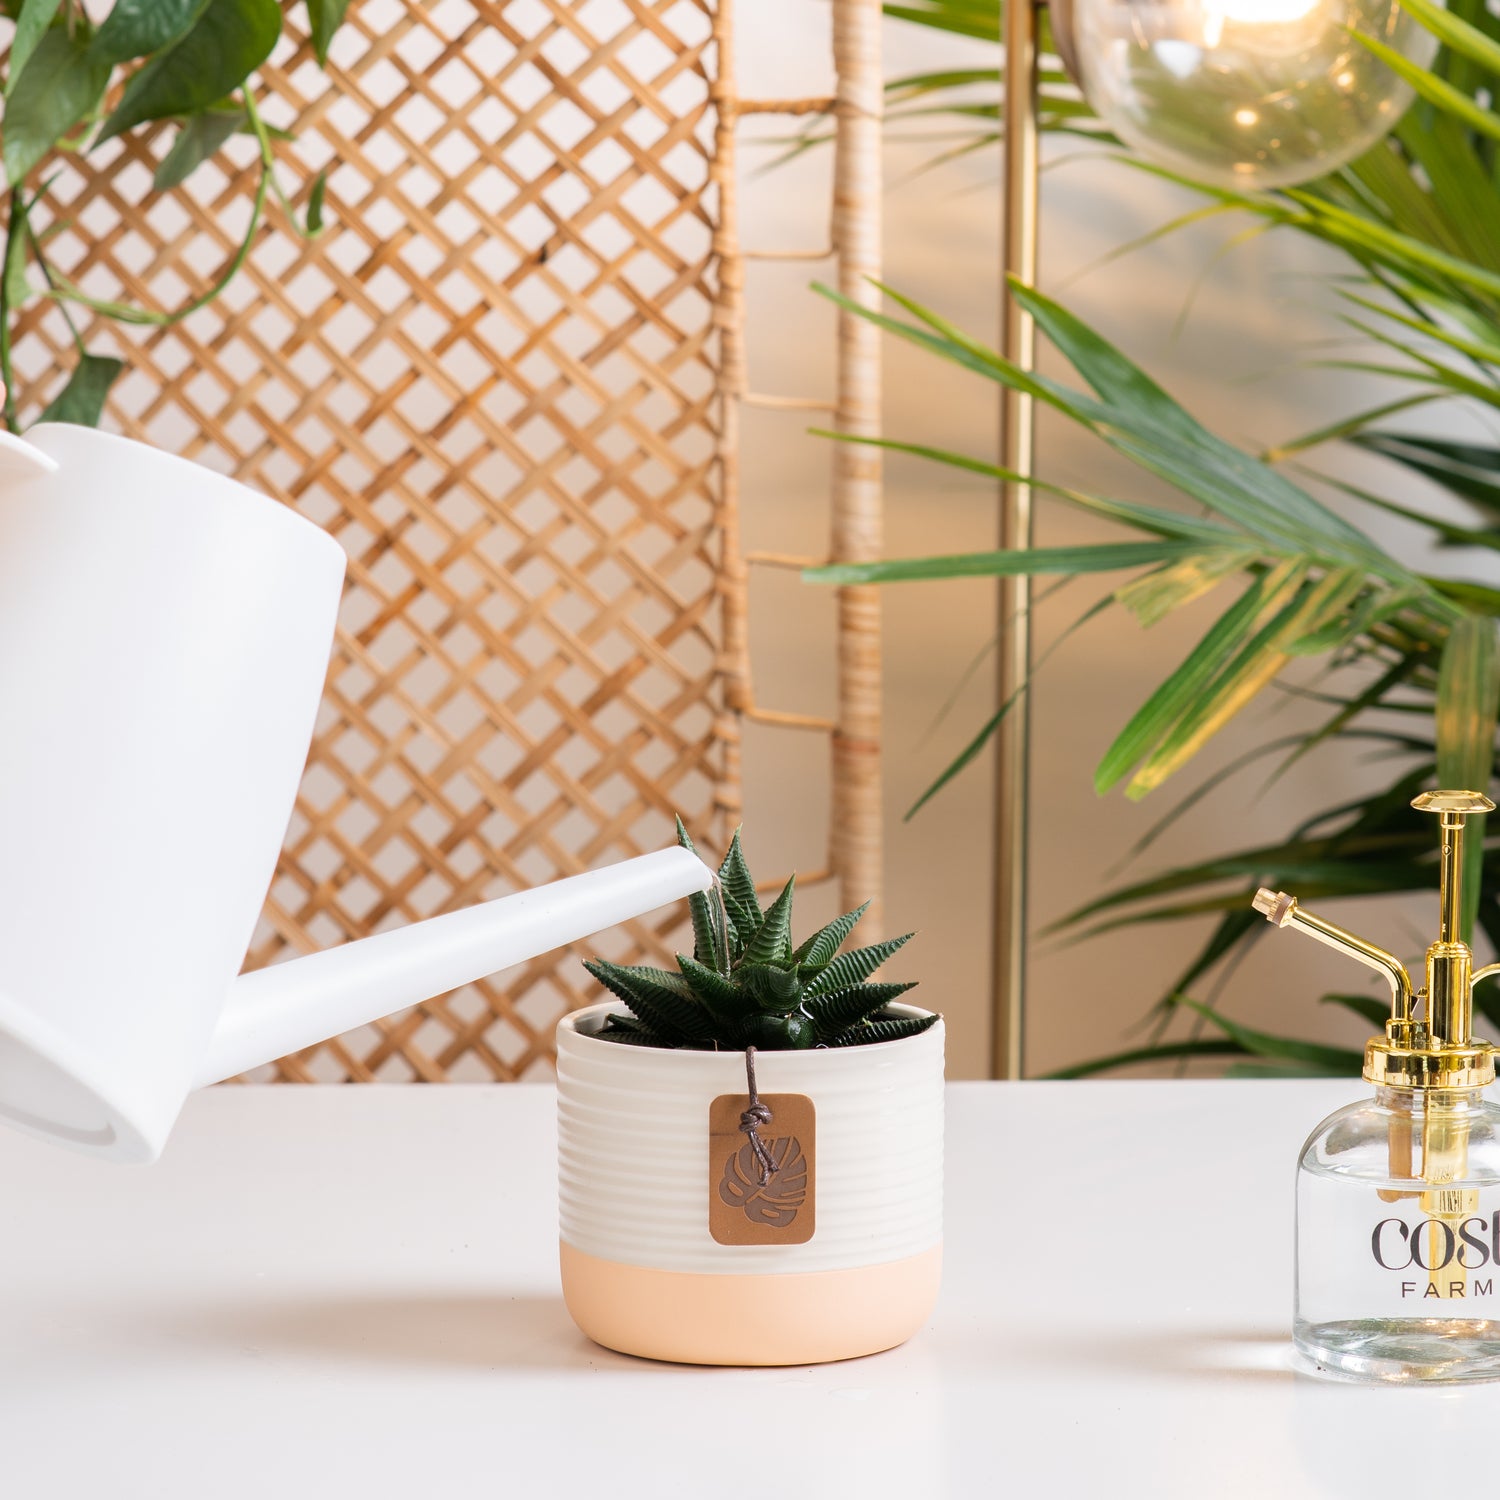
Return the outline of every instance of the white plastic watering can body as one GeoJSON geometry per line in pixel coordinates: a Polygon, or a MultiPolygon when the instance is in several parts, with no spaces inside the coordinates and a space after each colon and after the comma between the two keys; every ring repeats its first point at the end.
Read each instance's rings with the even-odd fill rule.
{"type": "Polygon", "coordinates": [[[157,1156],[188,1091],[707,887],[712,876],[692,855],[673,849],[236,979],[276,865],[319,709],[344,572],[343,549],[304,517],[224,477],[146,446],[84,428],[47,424],[0,443],[0,693],[10,728],[0,739],[0,1121],[120,1161],[157,1156]]]}

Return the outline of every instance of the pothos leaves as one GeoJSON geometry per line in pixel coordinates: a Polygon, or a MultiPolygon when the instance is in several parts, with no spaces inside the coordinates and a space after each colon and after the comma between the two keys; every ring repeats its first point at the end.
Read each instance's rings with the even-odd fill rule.
{"type": "Polygon", "coordinates": [[[90,58],[87,38],[72,36],[65,27],[54,26],[42,37],[6,100],[3,123],[3,157],[7,181],[15,187],[41,160],[96,107],[104,92],[111,69],[90,58]]]}
{"type": "Polygon", "coordinates": [[[156,168],[152,183],[158,192],[180,185],[200,165],[214,156],[233,134],[246,128],[249,120],[243,106],[226,102],[188,117],[180,126],[172,147],[156,168]]]}
{"type": "Polygon", "coordinates": [[[349,0],[306,0],[312,42],[319,64],[326,66],[329,49],[333,36],[345,18],[349,0]]]}
{"type": "Polygon", "coordinates": [[[62,422],[91,427],[98,425],[109,390],[124,368],[124,361],[113,357],[85,354],[80,356],[64,388],[43,412],[39,420],[43,422],[62,422]]]}
{"type": "Polygon", "coordinates": [[[103,125],[97,140],[102,143],[145,122],[189,115],[213,105],[235,89],[268,57],[281,32],[282,13],[277,0],[211,0],[188,31],[170,48],[153,56],[128,82],[120,101],[103,125]]]}

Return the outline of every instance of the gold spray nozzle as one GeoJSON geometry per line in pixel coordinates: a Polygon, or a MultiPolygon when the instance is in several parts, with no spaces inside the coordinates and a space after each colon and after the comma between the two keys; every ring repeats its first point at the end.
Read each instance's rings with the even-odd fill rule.
{"type": "Polygon", "coordinates": [[[1287,893],[1261,888],[1253,899],[1254,908],[1278,928],[1292,928],[1377,971],[1387,980],[1392,992],[1392,1014],[1394,1019],[1410,1021],[1413,1007],[1413,986],[1407,969],[1395,955],[1327,921],[1301,909],[1296,898],[1287,893]]]}
{"type": "Polygon", "coordinates": [[[1439,937],[1426,951],[1426,987],[1414,997],[1410,973],[1395,955],[1299,908],[1296,898],[1282,892],[1259,889],[1252,903],[1274,926],[1294,928],[1381,973],[1392,988],[1392,1013],[1384,1036],[1372,1038],[1366,1048],[1364,1076],[1372,1082],[1398,1087],[1465,1088],[1486,1085],[1495,1078],[1494,1048],[1471,1037],[1473,984],[1500,970],[1499,964],[1474,972],[1472,951],[1462,938],[1464,826],[1469,816],[1493,811],[1495,804],[1480,792],[1436,791],[1421,794],[1411,803],[1415,809],[1439,814],[1442,834],[1439,937]],[[1426,1002],[1420,1019],[1413,999],[1426,1002]]]}

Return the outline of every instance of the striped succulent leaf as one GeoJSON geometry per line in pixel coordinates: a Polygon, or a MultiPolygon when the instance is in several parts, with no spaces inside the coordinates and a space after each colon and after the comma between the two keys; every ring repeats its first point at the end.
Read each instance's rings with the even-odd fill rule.
{"type": "Polygon", "coordinates": [[[836,918],[804,942],[793,954],[794,961],[803,969],[819,969],[829,963],[870,905],[868,901],[855,909],[836,918]]]}
{"type": "Polygon", "coordinates": [[[805,993],[809,999],[821,995],[828,995],[865,981],[915,934],[910,933],[887,941],[841,954],[825,967],[808,986],[805,993]]]}
{"type": "Polygon", "coordinates": [[[725,904],[738,931],[748,938],[762,923],[763,915],[758,901],[755,884],[746,864],[740,842],[740,830],[736,829],[729,848],[719,869],[718,876],[725,904]]]}
{"type": "Polygon", "coordinates": [[[859,984],[833,994],[812,998],[805,1003],[804,1011],[813,1022],[821,1042],[829,1043],[851,1028],[877,1014],[898,997],[915,987],[915,982],[859,984]]]}
{"type": "Polygon", "coordinates": [[[898,1040],[917,1035],[929,1029],[940,1018],[935,1014],[913,1017],[900,1017],[867,1021],[842,1034],[831,1045],[839,1047],[867,1045],[898,1040]]]}
{"type": "Polygon", "coordinates": [[[742,964],[759,965],[790,961],[792,950],[790,933],[795,881],[794,874],[766,913],[759,927],[749,939],[740,960],[742,964]]]}

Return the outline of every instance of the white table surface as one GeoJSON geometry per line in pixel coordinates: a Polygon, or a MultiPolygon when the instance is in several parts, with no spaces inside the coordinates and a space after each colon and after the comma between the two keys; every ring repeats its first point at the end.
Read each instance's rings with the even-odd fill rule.
{"type": "Polygon", "coordinates": [[[946,1280],[933,1325],[900,1351],[839,1365],[779,1370],[695,1370],[628,1359],[589,1345],[566,1318],[556,1280],[553,1095],[550,1087],[221,1088],[193,1098],[162,1161],[152,1168],[113,1168],[0,1134],[0,1488],[18,1500],[335,1500],[415,1496],[660,1497],[1108,1496],[1297,1498],[1422,1492],[1432,1452],[1469,1456],[1475,1489],[1488,1484],[1487,1440],[1500,1416],[1500,1385],[1448,1390],[1354,1389],[1295,1375],[1288,1366],[1292,1169],[1301,1141],[1321,1115],[1358,1094],[1357,1082],[958,1084],[950,1089],[946,1280]]]}

